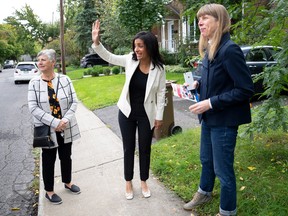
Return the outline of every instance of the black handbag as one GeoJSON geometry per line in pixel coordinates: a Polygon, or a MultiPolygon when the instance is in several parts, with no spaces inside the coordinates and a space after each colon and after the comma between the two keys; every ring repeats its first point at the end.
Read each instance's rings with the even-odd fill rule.
{"type": "MultiPolygon", "coordinates": [[[[44,125],[36,127],[34,125],[34,131],[33,146],[34,148],[39,147],[46,147],[50,148],[54,146],[54,142],[51,140],[50,131],[50,126],[44,124],[44,125]]],[[[58,78],[56,94],[56,98],[57,98],[59,83],[59,81],[60,77],[58,73],[58,78]]],[[[37,103],[38,103],[37,95],[35,92],[37,103]]]]}
{"type": "Polygon", "coordinates": [[[51,140],[50,133],[50,126],[46,125],[41,126],[35,127],[34,128],[34,133],[33,146],[34,148],[39,147],[47,147],[49,148],[54,146],[54,142],[51,140]]]}

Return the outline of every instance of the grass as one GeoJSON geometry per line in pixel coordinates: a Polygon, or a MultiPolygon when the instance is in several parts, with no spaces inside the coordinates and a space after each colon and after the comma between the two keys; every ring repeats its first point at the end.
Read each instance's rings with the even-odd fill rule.
{"type": "MultiPolygon", "coordinates": [[[[121,74],[108,76],[92,77],[86,78],[82,78],[83,74],[83,69],[67,72],[67,74],[73,81],[74,79],[73,84],[77,93],[78,97],[88,109],[93,110],[116,104],[118,100],[125,81],[125,75],[121,74]]],[[[183,83],[184,81],[183,75],[178,73],[167,73],[166,78],[168,80],[174,80],[178,83],[183,83]]]]}
{"type": "MultiPolygon", "coordinates": [[[[235,169],[237,181],[238,215],[243,216],[257,215],[262,216],[280,216],[288,215],[288,210],[286,205],[288,202],[288,189],[287,185],[288,179],[288,134],[278,131],[274,131],[266,134],[255,135],[253,141],[244,137],[238,138],[235,153],[235,169]]],[[[151,165],[151,169],[154,175],[168,188],[173,191],[185,201],[189,201],[198,188],[201,169],[199,157],[200,128],[195,128],[176,135],[161,140],[152,146],[151,165]]],[[[125,77],[123,74],[104,77],[82,78],[81,70],[68,72],[67,75],[74,80],[74,84],[78,97],[83,103],[87,107],[91,110],[111,105],[116,103],[118,99],[123,86],[125,77]]],[[[214,215],[218,212],[219,204],[219,197],[220,189],[219,182],[216,178],[215,187],[213,193],[214,200],[208,205],[203,206],[196,209],[199,215],[214,215]]],[[[167,73],[166,80],[176,80],[180,84],[184,82],[182,73],[167,73]]],[[[240,127],[239,135],[244,128],[240,127]]]]}
{"type": "Polygon", "coordinates": [[[125,75],[119,75],[108,76],[96,77],[92,77],[80,79],[73,82],[78,97],[88,109],[93,110],[104,107],[108,106],[113,105],[117,102],[120,95],[121,90],[124,84],[125,75]]]}
{"type": "MultiPolygon", "coordinates": [[[[238,215],[282,215],[288,215],[288,209],[286,208],[288,190],[287,184],[288,180],[288,133],[274,131],[267,134],[262,134],[252,141],[247,138],[238,138],[235,154],[235,171],[237,179],[238,207],[238,215]]],[[[199,157],[200,128],[195,128],[187,131],[181,134],[164,139],[152,146],[151,168],[154,173],[164,185],[176,193],[185,201],[189,201],[198,188],[200,176],[201,168],[199,157]]],[[[215,188],[213,194],[214,198],[211,204],[197,208],[196,210],[199,215],[212,215],[218,212],[220,188],[218,178],[215,184],[215,188]]]]}

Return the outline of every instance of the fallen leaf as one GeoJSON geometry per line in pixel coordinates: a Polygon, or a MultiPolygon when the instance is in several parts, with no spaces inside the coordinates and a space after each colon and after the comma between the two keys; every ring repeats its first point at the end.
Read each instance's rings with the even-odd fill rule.
{"type": "Polygon", "coordinates": [[[246,187],[247,186],[242,186],[240,189],[240,191],[243,191],[246,187]]]}
{"type": "Polygon", "coordinates": [[[251,171],[252,171],[256,169],[256,167],[253,167],[251,166],[247,168],[251,171]]]}

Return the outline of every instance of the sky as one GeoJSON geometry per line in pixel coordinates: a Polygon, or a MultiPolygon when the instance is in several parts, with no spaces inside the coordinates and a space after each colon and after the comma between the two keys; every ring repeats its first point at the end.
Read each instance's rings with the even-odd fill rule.
{"type": "Polygon", "coordinates": [[[5,0],[1,0],[0,7],[0,23],[4,23],[3,19],[4,19],[8,16],[12,16],[15,11],[15,10],[19,10],[25,6],[25,4],[29,5],[32,9],[34,13],[34,14],[38,15],[41,21],[45,23],[50,23],[54,22],[59,19],[60,15],[58,11],[58,7],[60,4],[60,0],[5,0]]]}

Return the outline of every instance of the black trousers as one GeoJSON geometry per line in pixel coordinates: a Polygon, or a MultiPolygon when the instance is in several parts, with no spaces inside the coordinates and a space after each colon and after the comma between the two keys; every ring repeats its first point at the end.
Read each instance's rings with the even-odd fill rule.
{"type": "Polygon", "coordinates": [[[64,140],[62,136],[57,131],[56,135],[57,135],[58,148],[46,149],[42,149],[42,172],[44,184],[44,187],[46,191],[54,191],[54,179],[55,163],[56,159],[57,151],[59,156],[61,170],[62,182],[67,184],[71,182],[72,168],[72,161],[71,156],[72,142],[70,143],[65,143],[64,145],[64,140]]]}
{"type": "Polygon", "coordinates": [[[149,177],[150,159],[153,130],[151,130],[149,121],[143,106],[137,109],[133,108],[130,115],[128,118],[119,110],[118,118],[123,141],[124,161],[124,177],[126,181],[130,181],[133,179],[134,171],[134,159],[136,140],[136,129],[138,129],[139,158],[140,178],[142,181],[146,181],[149,177]]]}

